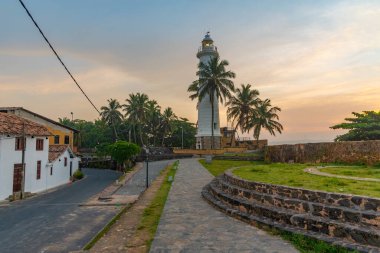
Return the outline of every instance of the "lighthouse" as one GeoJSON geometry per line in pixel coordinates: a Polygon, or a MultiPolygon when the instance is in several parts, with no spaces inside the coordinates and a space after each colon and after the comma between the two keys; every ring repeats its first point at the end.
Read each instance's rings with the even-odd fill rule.
{"type": "MultiPolygon", "coordinates": [[[[198,124],[196,138],[196,149],[211,149],[212,147],[215,149],[221,149],[221,135],[220,131],[219,108],[219,104],[218,100],[215,95],[214,104],[214,120],[212,125],[212,107],[211,102],[208,94],[199,101],[197,106],[198,110],[198,124]],[[212,128],[214,128],[214,140],[212,137],[212,128]],[[210,144],[213,142],[213,145],[210,144]]],[[[207,65],[211,58],[219,56],[217,49],[214,45],[214,43],[210,36],[209,32],[207,32],[196,55],[200,62],[201,62],[207,65]]]]}

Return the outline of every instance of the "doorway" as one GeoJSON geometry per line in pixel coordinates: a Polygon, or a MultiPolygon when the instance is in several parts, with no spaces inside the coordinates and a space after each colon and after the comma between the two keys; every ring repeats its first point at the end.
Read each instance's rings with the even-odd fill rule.
{"type": "Polygon", "coordinates": [[[23,168],[22,164],[14,164],[13,184],[13,193],[20,192],[21,192],[22,186],[22,181],[23,175],[22,177],[23,172],[23,168]]]}

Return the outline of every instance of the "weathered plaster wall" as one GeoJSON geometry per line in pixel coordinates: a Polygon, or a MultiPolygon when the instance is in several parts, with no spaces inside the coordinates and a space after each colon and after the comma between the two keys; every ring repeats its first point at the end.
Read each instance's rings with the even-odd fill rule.
{"type": "Polygon", "coordinates": [[[380,140],[374,141],[331,142],[323,143],[312,143],[289,145],[281,145],[267,146],[265,149],[265,160],[269,162],[287,162],[306,163],[310,162],[315,163],[343,162],[346,163],[360,163],[373,164],[380,163],[380,140]]]}

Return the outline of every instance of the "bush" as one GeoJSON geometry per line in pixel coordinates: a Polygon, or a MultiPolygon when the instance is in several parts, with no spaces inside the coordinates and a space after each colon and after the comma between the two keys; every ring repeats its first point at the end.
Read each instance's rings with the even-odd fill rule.
{"type": "Polygon", "coordinates": [[[76,170],[73,175],[73,179],[74,181],[82,179],[84,176],[83,172],[79,170],[76,170]]]}
{"type": "Polygon", "coordinates": [[[135,144],[124,141],[118,141],[113,144],[109,145],[108,149],[111,155],[112,159],[114,159],[124,170],[125,166],[125,162],[140,153],[140,147],[135,144]]]}

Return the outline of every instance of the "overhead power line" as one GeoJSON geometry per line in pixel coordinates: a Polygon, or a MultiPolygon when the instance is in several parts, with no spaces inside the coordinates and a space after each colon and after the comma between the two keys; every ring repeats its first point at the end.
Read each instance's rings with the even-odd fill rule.
{"type": "Polygon", "coordinates": [[[22,0],[19,0],[20,3],[27,13],[30,18],[39,31],[55,55],[71,78],[75,83],[80,90],[96,111],[100,114],[100,112],[94,104],[81,87],[68,69],[58,54],[40,28],[25,5],[22,0]]]}

